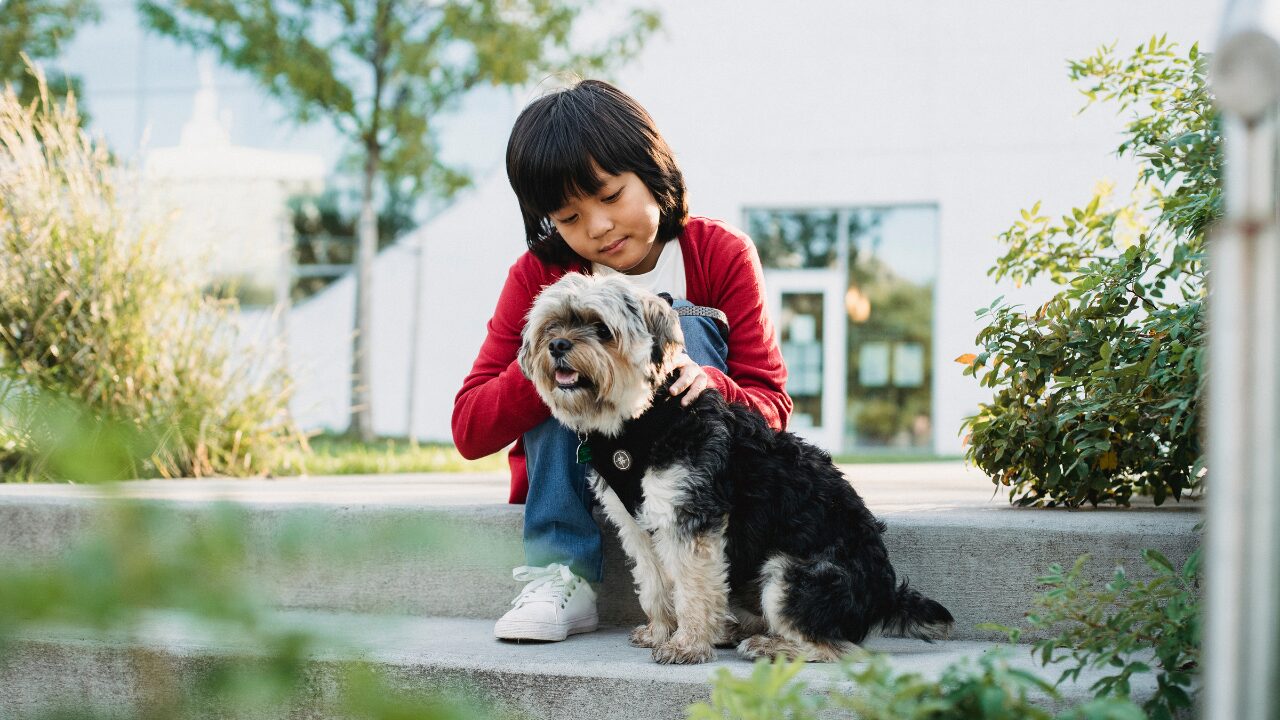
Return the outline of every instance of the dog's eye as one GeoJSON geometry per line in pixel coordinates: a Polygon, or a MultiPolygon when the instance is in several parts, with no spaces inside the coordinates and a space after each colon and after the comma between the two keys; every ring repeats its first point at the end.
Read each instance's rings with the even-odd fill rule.
{"type": "Polygon", "coordinates": [[[595,324],[595,330],[600,341],[605,342],[609,342],[613,340],[613,334],[605,323],[599,322],[595,324]]]}

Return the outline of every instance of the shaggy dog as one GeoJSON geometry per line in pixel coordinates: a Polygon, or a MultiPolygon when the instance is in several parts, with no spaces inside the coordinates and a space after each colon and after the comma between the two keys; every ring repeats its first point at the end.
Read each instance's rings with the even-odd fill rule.
{"type": "Polygon", "coordinates": [[[954,620],[944,606],[897,582],[881,537],[885,526],[873,516],[825,452],[786,432],[773,431],[759,414],[708,390],[686,408],[669,391],[684,341],[677,314],[666,300],[637,289],[622,279],[568,274],[540,294],[530,311],[518,357],[519,365],[557,419],[579,435],[579,461],[592,464],[589,482],[633,564],[640,603],[650,622],[633,630],[632,644],[649,648],[658,663],[699,663],[714,659],[713,646],[734,646],[744,658],[782,655],[834,662],[874,629],[930,640],[945,634],[954,620]]]}

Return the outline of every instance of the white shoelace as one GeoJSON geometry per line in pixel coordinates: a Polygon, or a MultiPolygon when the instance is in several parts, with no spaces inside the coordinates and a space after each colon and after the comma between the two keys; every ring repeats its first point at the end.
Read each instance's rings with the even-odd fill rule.
{"type": "Polygon", "coordinates": [[[554,563],[546,567],[530,566],[515,567],[512,574],[514,580],[528,583],[517,598],[510,603],[515,606],[527,600],[546,599],[562,605],[578,579],[566,565],[554,563]]]}

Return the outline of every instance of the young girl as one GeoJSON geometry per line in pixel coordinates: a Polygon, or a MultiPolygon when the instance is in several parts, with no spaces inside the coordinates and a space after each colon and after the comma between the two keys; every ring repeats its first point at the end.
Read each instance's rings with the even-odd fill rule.
{"type": "Polygon", "coordinates": [[[577,436],[554,419],[516,363],[525,317],[540,290],[568,272],[621,274],[643,288],[672,295],[676,307],[694,305],[719,309],[728,317],[727,341],[709,317],[681,317],[687,352],[672,390],[686,405],[709,387],[760,412],[774,428],[783,429],[793,406],[784,389],[786,372],[765,307],[762,273],[755,247],[743,233],[720,221],[688,214],[684,181],[673,154],[646,111],[629,96],[605,82],[588,80],[535,100],[517,118],[507,148],[507,172],[522,212],[529,251],[512,265],[478,356],[455,401],[452,423],[454,442],[464,457],[479,458],[514,442],[509,458],[512,474],[511,503],[525,502],[524,544],[527,564],[513,571],[514,579],[528,583],[495,627],[495,636],[507,639],[563,640],[567,635],[597,629],[595,595],[589,584],[602,578],[601,533],[591,514],[592,499],[585,481],[585,465],[576,463],[577,436]]]}

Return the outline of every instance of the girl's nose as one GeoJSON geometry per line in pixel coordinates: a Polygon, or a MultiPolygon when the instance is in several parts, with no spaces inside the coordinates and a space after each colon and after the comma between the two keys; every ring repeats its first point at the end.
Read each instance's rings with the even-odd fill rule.
{"type": "Polygon", "coordinates": [[[597,212],[591,214],[588,219],[588,229],[592,239],[597,240],[603,239],[614,229],[614,224],[608,212],[597,212]]]}

